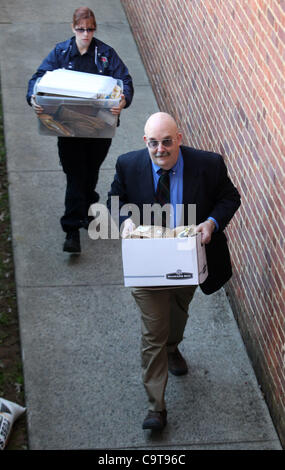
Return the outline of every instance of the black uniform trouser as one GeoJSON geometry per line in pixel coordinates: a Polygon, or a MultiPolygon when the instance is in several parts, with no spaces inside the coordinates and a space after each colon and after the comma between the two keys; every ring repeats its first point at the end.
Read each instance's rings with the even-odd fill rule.
{"type": "Polygon", "coordinates": [[[65,199],[65,212],[60,220],[63,231],[68,232],[81,228],[88,217],[89,206],[99,200],[99,195],[95,190],[98,178],[100,166],[106,157],[112,140],[109,138],[72,138],[58,137],[58,148],[60,161],[67,180],[65,199]]]}

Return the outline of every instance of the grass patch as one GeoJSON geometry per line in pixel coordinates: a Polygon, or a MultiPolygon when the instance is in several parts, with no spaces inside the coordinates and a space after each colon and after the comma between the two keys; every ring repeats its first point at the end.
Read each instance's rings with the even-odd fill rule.
{"type": "MultiPolygon", "coordinates": [[[[1,98],[1,86],[0,89],[0,396],[8,400],[19,404],[25,407],[24,387],[18,317],[15,279],[13,257],[9,202],[8,181],[3,123],[3,114],[1,98]]],[[[28,448],[28,441],[26,419],[26,415],[22,415],[14,424],[12,430],[6,449],[9,450],[23,450],[28,448]]]]}

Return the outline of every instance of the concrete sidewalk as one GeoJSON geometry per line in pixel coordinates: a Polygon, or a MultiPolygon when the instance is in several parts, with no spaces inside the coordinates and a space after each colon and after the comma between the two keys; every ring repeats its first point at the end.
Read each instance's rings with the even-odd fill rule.
{"type": "MultiPolygon", "coordinates": [[[[39,136],[37,128],[37,119],[25,100],[27,82],[44,57],[56,43],[72,35],[70,27],[73,10],[80,5],[73,0],[38,0],[14,1],[2,0],[0,8],[1,27],[1,75],[5,133],[7,151],[14,254],[24,371],[30,449],[208,449],[282,449],[258,385],[223,289],[211,296],[204,296],[199,289],[193,302],[182,350],[188,360],[191,372],[186,376],[176,378],[170,375],[167,392],[169,423],[162,434],[154,436],[141,428],[147,409],[147,401],[142,384],[139,353],[140,331],[139,313],[128,289],[123,287],[120,240],[90,240],[86,231],[82,232],[82,256],[70,256],[62,251],[64,236],[59,224],[64,202],[65,177],[58,162],[56,138],[39,136]]],[[[119,0],[91,0],[88,5],[94,10],[98,24],[97,37],[115,48],[126,63],[134,80],[135,94],[132,106],[124,111],[108,157],[102,167],[98,186],[102,202],[106,201],[108,189],[113,178],[115,161],[119,154],[132,149],[141,148],[144,123],[149,115],[158,110],[156,102],[125,15],[119,0]]]]}

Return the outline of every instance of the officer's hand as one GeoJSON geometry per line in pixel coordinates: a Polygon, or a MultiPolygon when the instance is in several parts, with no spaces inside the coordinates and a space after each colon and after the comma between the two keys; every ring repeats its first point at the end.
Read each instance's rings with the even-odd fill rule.
{"type": "Polygon", "coordinates": [[[121,95],[121,99],[119,105],[115,107],[111,108],[111,111],[113,115],[119,115],[124,107],[126,106],[126,102],[125,97],[124,95],[121,95]]]}
{"type": "Polygon", "coordinates": [[[35,95],[32,95],[31,98],[30,102],[33,109],[36,113],[36,114],[40,114],[43,113],[44,109],[39,105],[37,104],[35,99],[35,95]]]}
{"type": "Polygon", "coordinates": [[[123,224],[122,237],[122,238],[126,238],[134,231],[136,227],[131,218],[129,218],[125,220],[123,224]]]}
{"type": "Polygon", "coordinates": [[[201,232],[201,242],[207,244],[211,241],[211,237],[213,232],[214,232],[216,226],[214,221],[210,219],[209,219],[204,222],[200,224],[196,227],[196,231],[199,232],[201,232]]]}

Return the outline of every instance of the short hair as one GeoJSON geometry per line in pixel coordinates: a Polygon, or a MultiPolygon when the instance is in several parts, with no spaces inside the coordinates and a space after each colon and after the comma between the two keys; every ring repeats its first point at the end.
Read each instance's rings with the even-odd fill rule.
{"type": "Polygon", "coordinates": [[[86,7],[79,7],[74,11],[73,18],[73,27],[74,27],[82,20],[88,19],[92,19],[94,23],[95,31],[97,26],[95,16],[93,12],[90,8],[86,7]]]}

